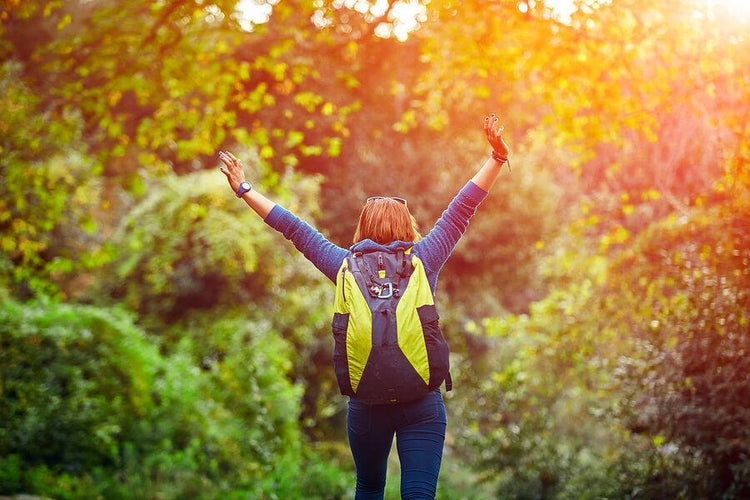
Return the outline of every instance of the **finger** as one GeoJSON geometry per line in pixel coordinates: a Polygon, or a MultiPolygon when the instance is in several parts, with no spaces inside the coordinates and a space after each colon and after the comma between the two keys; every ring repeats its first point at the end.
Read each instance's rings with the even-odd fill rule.
{"type": "Polygon", "coordinates": [[[486,127],[486,131],[488,138],[492,138],[492,133],[494,121],[495,120],[494,115],[495,114],[492,114],[487,117],[486,127]]]}
{"type": "Polygon", "coordinates": [[[493,113],[492,115],[491,124],[491,129],[493,136],[497,134],[496,133],[499,123],[499,116],[493,113]]]}
{"type": "Polygon", "coordinates": [[[220,159],[226,164],[231,166],[233,164],[233,160],[232,159],[227,152],[223,151],[220,151],[219,156],[220,159]]]}
{"type": "Polygon", "coordinates": [[[228,179],[230,174],[226,168],[226,167],[219,167],[219,169],[228,179]]]}
{"type": "Polygon", "coordinates": [[[487,133],[489,126],[489,116],[486,116],[484,119],[483,129],[485,133],[487,133]]]}
{"type": "Polygon", "coordinates": [[[227,154],[232,160],[238,164],[241,164],[240,160],[235,157],[231,152],[227,152],[227,154]]]}
{"type": "Polygon", "coordinates": [[[219,154],[219,158],[227,167],[231,167],[232,166],[232,162],[231,160],[225,153],[221,152],[219,154]]]}

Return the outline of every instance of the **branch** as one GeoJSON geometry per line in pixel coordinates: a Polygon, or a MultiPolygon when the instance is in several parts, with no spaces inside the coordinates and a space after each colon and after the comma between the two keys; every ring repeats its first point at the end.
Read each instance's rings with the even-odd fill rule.
{"type": "Polygon", "coordinates": [[[187,3],[187,0],[176,0],[167,7],[159,18],[154,24],[146,37],[141,44],[141,48],[144,48],[154,40],[160,27],[164,25],[169,17],[180,7],[187,3]]]}

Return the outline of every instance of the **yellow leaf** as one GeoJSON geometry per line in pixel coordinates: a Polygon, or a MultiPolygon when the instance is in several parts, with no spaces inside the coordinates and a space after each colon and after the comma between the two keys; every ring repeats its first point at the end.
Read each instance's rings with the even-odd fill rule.
{"type": "Polygon", "coordinates": [[[630,234],[628,230],[621,226],[618,226],[614,233],[613,237],[613,241],[617,243],[623,243],[628,239],[630,234]]]}
{"type": "Polygon", "coordinates": [[[57,25],[57,29],[60,30],[64,29],[67,25],[71,23],[72,17],[68,14],[67,13],[57,25]]]}
{"type": "Polygon", "coordinates": [[[259,154],[261,158],[265,159],[269,159],[273,157],[274,155],[274,149],[269,145],[264,145],[261,149],[259,154]]]}
{"type": "Polygon", "coordinates": [[[1,248],[6,252],[11,252],[16,249],[14,248],[16,247],[15,240],[13,237],[9,236],[4,236],[0,241],[0,248],[1,248]]]}

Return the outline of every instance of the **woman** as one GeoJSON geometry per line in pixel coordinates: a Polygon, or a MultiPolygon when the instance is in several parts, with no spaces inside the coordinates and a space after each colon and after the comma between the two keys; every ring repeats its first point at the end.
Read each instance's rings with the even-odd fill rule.
{"type": "MultiPolygon", "coordinates": [[[[421,259],[433,297],[439,272],[467,227],[479,204],[489,192],[508,156],[509,150],[501,135],[503,127],[498,124],[498,118],[493,114],[484,119],[484,131],[493,150],[491,156],[451,202],[434,227],[424,238],[420,236],[404,199],[389,197],[374,197],[367,200],[360,216],[352,247],[347,250],[333,244],[308,224],[254,190],[245,180],[242,163],[230,153],[220,152],[219,157],[225,166],[219,168],[226,176],[232,189],[269,225],[291,240],[297,249],[334,283],[343,260],[354,252],[370,249],[410,246],[412,253],[421,259]]],[[[357,472],[356,499],[383,498],[386,479],[387,460],[395,433],[402,472],[401,493],[404,499],[435,498],[446,428],[446,413],[439,387],[420,399],[404,403],[368,405],[354,397],[350,397],[347,419],[349,441],[357,472]]]]}

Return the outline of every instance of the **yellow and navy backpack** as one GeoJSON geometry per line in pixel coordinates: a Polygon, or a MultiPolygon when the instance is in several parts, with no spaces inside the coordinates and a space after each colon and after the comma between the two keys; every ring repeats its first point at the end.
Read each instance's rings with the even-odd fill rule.
{"type": "Polygon", "coordinates": [[[354,397],[368,404],[384,404],[410,401],[418,398],[437,388],[445,381],[447,391],[452,390],[449,369],[449,349],[438,325],[439,318],[422,261],[407,248],[391,251],[354,252],[344,259],[338,273],[336,283],[335,309],[332,326],[335,343],[334,352],[334,368],[341,393],[354,397]]]}

